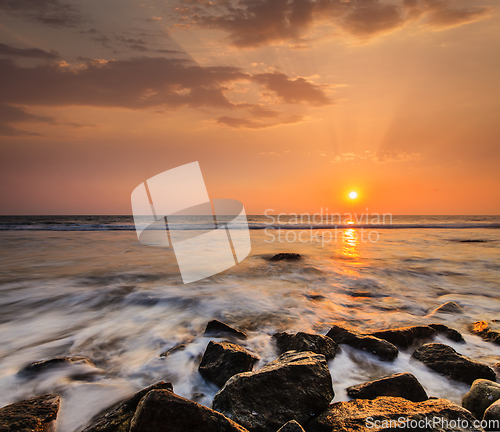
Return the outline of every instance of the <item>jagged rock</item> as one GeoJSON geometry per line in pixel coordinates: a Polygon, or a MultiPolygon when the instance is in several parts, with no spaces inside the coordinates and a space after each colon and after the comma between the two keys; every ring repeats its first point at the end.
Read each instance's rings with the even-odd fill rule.
{"type": "Polygon", "coordinates": [[[394,329],[371,332],[370,335],[387,341],[395,345],[401,349],[407,349],[419,342],[431,340],[436,334],[436,330],[428,326],[413,326],[409,327],[403,327],[394,329]]]}
{"type": "Polygon", "coordinates": [[[213,401],[212,408],[223,413],[252,432],[274,432],[285,423],[291,420],[297,420],[301,425],[326,408],[334,396],[331,378],[325,357],[311,352],[300,352],[290,351],[281,355],[278,359],[268,364],[258,371],[243,373],[233,376],[215,396],[213,401]]]}
{"type": "Polygon", "coordinates": [[[176,352],[184,350],[186,348],[186,344],[178,344],[164,352],[160,354],[160,357],[166,357],[176,352]]]}
{"type": "Polygon", "coordinates": [[[398,353],[397,347],[385,340],[372,336],[360,334],[338,325],[334,325],[326,335],[339,344],[346,344],[351,346],[354,348],[369,352],[382,360],[387,360],[392,361],[397,357],[398,353]]]}
{"type": "Polygon", "coordinates": [[[46,394],[8,405],[0,409],[0,432],[49,432],[53,431],[60,405],[60,396],[55,394],[46,394]]]}
{"type": "MultiPolygon", "coordinates": [[[[497,425],[500,424],[500,400],[497,400],[497,401],[490,405],[487,409],[484,414],[484,420],[488,420],[490,421],[494,420],[498,421],[497,425]]],[[[492,427],[491,430],[495,429],[496,430],[500,429],[497,427],[492,427]]]]}
{"type": "Polygon", "coordinates": [[[474,334],[481,336],[484,340],[492,342],[500,345],[500,331],[492,329],[490,325],[487,321],[479,321],[474,323],[469,326],[469,330],[474,334]]]}
{"type": "Polygon", "coordinates": [[[432,369],[447,377],[470,384],[475,380],[481,378],[495,380],[496,375],[490,367],[457,353],[452,347],[443,344],[435,343],[431,343],[423,346],[416,350],[412,355],[412,357],[422,362],[432,369]]]}
{"type": "Polygon", "coordinates": [[[81,356],[73,356],[71,357],[59,357],[51,359],[34,362],[28,365],[21,369],[18,373],[21,376],[30,377],[37,374],[46,372],[54,369],[71,365],[85,366],[95,368],[95,364],[89,359],[85,357],[81,356]]]}
{"type": "Polygon", "coordinates": [[[277,432],[305,432],[301,425],[294,420],[288,422],[280,428],[277,432]]]}
{"type": "Polygon", "coordinates": [[[482,418],[486,410],[491,404],[500,399],[500,384],[486,379],[477,379],[472,384],[471,388],[468,393],[465,394],[462,401],[462,406],[473,413],[478,419],[482,418]]]}
{"type": "Polygon", "coordinates": [[[395,374],[373,381],[360,384],[347,388],[347,395],[352,398],[361,399],[374,399],[380,396],[387,396],[400,397],[415,402],[420,402],[428,399],[426,392],[415,376],[410,373],[406,372],[395,374]]]}
{"type": "Polygon", "coordinates": [[[477,431],[481,429],[471,427],[475,420],[471,413],[459,406],[445,399],[431,399],[421,402],[412,402],[402,398],[380,397],[373,400],[356,399],[346,402],[340,402],[332,404],[323,413],[306,425],[306,432],[330,432],[334,431],[351,432],[390,431],[402,430],[427,432],[462,431],[477,431]],[[458,419],[461,424],[468,424],[469,428],[461,428],[456,426],[458,419]],[[433,425],[434,418],[443,424],[433,425]],[[446,428],[445,421],[449,422],[446,428]]]}
{"type": "Polygon", "coordinates": [[[206,336],[222,337],[227,336],[233,336],[239,339],[247,339],[247,335],[245,333],[233,328],[222,322],[218,320],[211,320],[207,325],[204,334],[206,336]]]}
{"type": "Polygon", "coordinates": [[[301,255],[297,253],[278,253],[271,258],[270,261],[281,261],[285,260],[289,261],[293,261],[302,259],[301,255]]]}
{"type": "Polygon", "coordinates": [[[164,390],[173,392],[173,388],[171,383],[160,382],[140,391],[125,401],[121,402],[100,414],[93,419],[90,425],[85,428],[83,432],[129,432],[131,420],[141,399],[148,393],[153,390],[164,390]]]}
{"type": "Polygon", "coordinates": [[[211,341],[207,347],[199,367],[199,372],[206,380],[214,383],[221,388],[229,378],[238,373],[247,372],[251,371],[255,362],[259,360],[259,358],[238,345],[227,342],[218,343],[211,341]]]}
{"type": "Polygon", "coordinates": [[[457,304],[456,302],[452,301],[448,301],[437,308],[431,313],[436,313],[459,314],[463,313],[463,311],[462,307],[457,304]]]}
{"type": "Polygon", "coordinates": [[[453,341],[456,342],[464,343],[465,341],[461,333],[454,329],[442,324],[429,324],[429,327],[433,328],[439,334],[441,334],[453,341]]]}
{"type": "Polygon", "coordinates": [[[323,354],[328,359],[333,359],[340,348],[330,337],[319,335],[301,332],[294,334],[283,332],[273,334],[273,338],[276,342],[280,354],[292,350],[301,352],[308,351],[318,354],[323,354]]]}
{"type": "Polygon", "coordinates": [[[211,432],[248,432],[247,430],[223,415],[211,409],[181,397],[167,390],[152,390],[145,395],[141,400],[131,421],[130,432],[192,432],[196,431],[211,432]]]}

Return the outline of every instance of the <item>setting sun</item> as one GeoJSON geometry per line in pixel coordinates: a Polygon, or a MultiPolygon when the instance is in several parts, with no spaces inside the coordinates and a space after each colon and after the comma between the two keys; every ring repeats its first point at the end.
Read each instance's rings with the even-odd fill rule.
{"type": "Polygon", "coordinates": [[[356,199],[358,195],[357,192],[353,191],[349,193],[349,197],[352,199],[356,199]]]}

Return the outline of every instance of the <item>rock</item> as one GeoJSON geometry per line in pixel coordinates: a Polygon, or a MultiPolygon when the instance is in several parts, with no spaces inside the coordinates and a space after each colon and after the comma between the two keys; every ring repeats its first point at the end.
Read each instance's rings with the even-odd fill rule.
{"type": "Polygon", "coordinates": [[[356,399],[346,402],[338,402],[331,405],[323,413],[306,425],[306,432],[326,432],[339,431],[346,432],[395,431],[402,430],[427,432],[462,431],[477,431],[481,429],[471,427],[475,419],[467,410],[445,399],[431,399],[421,402],[412,402],[402,398],[380,397],[373,400],[356,399]],[[470,425],[467,429],[457,426],[457,419],[462,424],[470,425]],[[433,426],[434,418],[442,423],[433,426]]]}
{"type": "Polygon", "coordinates": [[[288,422],[280,428],[277,432],[305,432],[301,425],[294,420],[288,422]]]}
{"type": "Polygon", "coordinates": [[[415,402],[420,402],[428,399],[426,392],[415,376],[410,373],[406,372],[395,374],[373,381],[360,384],[347,388],[347,395],[352,398],[361,399],[374,399],[380,396],[387,396],[400,397],[415,402]]]}
{"type": "Polygon", "coordinates": [[[130,398],[106,410],[94,418],[89,426],[88,426],[81,432],[129,432],[131,420],[141,399],[148,393],[153,390],[164,390],[173,392],[173,388],[171,383],[160,382],[138,392],[130,398]]]}
{"type": "Polygon", "coordinates": [[[70,365],[74,365],[85,366],[95,368],[95,364],[89,359],[85,357],[79,356],[75,356],[71,357],[59,357],[51,359],[34,362],[28,365],[21,369],[18,373],[21,376],[30,377],[36,374],[43,373],[52,370],[70,365]]]}
{"type": "Polygon", "coordinates": [[[248,431],[223,415],[211,409],[181,397],[167,390],[152,390],[145,395],[141,400],[131,421],[130,432],[192,432],[196,431],[211,432],[248,432],[248,431]]]}
{"type": "Polygon", "coordinates": [[[495,380],[496,376],[493,370],[488,366],[466,357],[458,353],[451,347],[443,344],[435,343],[431,343],[423,346],[415,351],[412,355],[412,357],[422,362],[430,368],[443,375],[456,380],[464,382],[468,384],[472,384],[474,380],[482,378],[491,380],[495,380]]]}
{"type": "Polygon", "coordinates": [[[500,422],[500,400],[498,400],[488,407],[484,414],[484,420],[491,421],[497,421],[497,427],[492,427],[491,430],[496,429],[494,430],[499,430],[498,424],[499,426],[500,422]]]}
{"type": "Polygon", "coordinates": [[[48,432],[55,430],[55,423],[60,405],[60,396],[55,394],[46,394],[8,405],[0,409],[0,432],[48,432]]]}
{"type": "Polygon", "coordinates": [[[260,359],[238,345],[227,342],[218,343],[211,341],[207,347],[199,367],[199,371],[203,378],[214,383],[220,387],[224,385],[226,381],[234,375],[239,373],[252,371],[254,363],[260,359]]]}
{"type": "Polygon", "coordinates": [[[461,333],[445,325],[441,324],[429,324],[429,327],[433,328],[438,334],[442,334],[443,335],[449,339],[455,342],[465,343],[465,341],[461,333]]]}
{"type": "Polygon", "coordinates": [[[296,253],[278,253],[271,258],[270,261],[285,261],[283,260],[292,261],[299,260],[303,258],[300,254],[296,253]]]}
{"type": "Polygon", "coordinates": [[[473,413],[478,419],[482,418],[486,410],[491,404],[500,399],[500,384],[486,379],[478,379],[473,382],[470,391],[464,395],[462,402],[462,406],[473,413]]]}
{"type": "Polygon", "coordinates": [[[327,360],[334,358],[339,349],[338,345],[329,337],[325,336],[301,332],[294,334],[283,332],[273,334],[273,338],[276,342],[280,354],[292,350],[301,352],[308,351],[324,355],[327,360]]]}
{"type": "Polygon", "coordinates": [[[290,351],[281,355],[278,359],[268,364],[258,371],[243,373],[233,376],[215,396],[213,401],[212,408],[222,413],[253,432],[274,432],[286,422],[293,420],[303,424],[326,408],[334,396],[331,378],[325,356],[309,352],[300,352],[290,351]]]}
{"type": "Polygon", "coordinates": [[[410,327],[404,327],[393,329],[374,332],[370,333],[370,335],[387,341],[402,349],[407,349],[419,342],[432,340],[432,339],[436,334],[436,330],[428,326],[412,326],[410,327]]]}
{"type": "Polygon", "coordinates": [[[487,321],[479,321],[474,323],[469,326],[469,330],[474,334],[481,336],[484,340],[492,342],[500,345],[500,331],[492,329],[487,321]]]}
{"type": "Polygon", "coordinates": [[[166,357],[176,352],[184,350],[186,347],[186,345],[184,344],[178,344],[164,352],[160,354],[160,357],[166,357]]]}
{"type": "Polygon", "coordinates": [[[458,314],[463,313],[463,309],[457,303],[453,301],[450,301],[443,304],[434,310],[433,313],[441,313],[454,314],[458,314]]]}
{"type": "Polygon", "coordinates": [[[338,325],[334,325],[326,335],[339,344],[346,344],[351,346],[354,348],[366,351],[376,356],[382,360],[387,360],[392,361],[397,357],[398,353],[397,347],[387,341],[371,336],[363,335],[338,325]]]}
{"type": "Polygon", "coordinates": [[[216,320],[211,320],[207,325],[204,334],[206,336],[222,337],[227,336],[233,336],[239,339],[247,339],[247,335],[245,333],[235,329],[220,321],[216,320]]]}

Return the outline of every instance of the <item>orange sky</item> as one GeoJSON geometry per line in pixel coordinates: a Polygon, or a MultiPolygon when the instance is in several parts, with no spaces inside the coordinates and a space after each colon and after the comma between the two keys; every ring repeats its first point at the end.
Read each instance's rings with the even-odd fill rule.
{"type": "Polygon", "coordinates": [[[125,0],[45,1],[12,0],[0,3],[0,189],[2,214],[130,214],[130,192],[147,178],[184,163],[199,161],[211,198],[234,198],[243,202],[248,214],[261,214],[266,210],[313,213],[327,208],[332,212],[389,212],[395,214],[500,214],[500,125],[499,121],[500,23],[497,3],[490,0],[410,0],[385,2],[381,0],[210,0],[142,1],[125,0]],[[360,193],[355,203],[346,197],[351,189],[360,193]]]}

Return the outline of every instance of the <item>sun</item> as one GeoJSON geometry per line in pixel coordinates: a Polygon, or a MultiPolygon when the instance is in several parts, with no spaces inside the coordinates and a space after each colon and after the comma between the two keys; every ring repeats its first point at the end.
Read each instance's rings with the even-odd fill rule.
{"type": "Polygon", "coordinates": [[[356,199],[358,195],[357,192],[353,191],[349,193],[349,197],[352,199],[356,199]]]}

